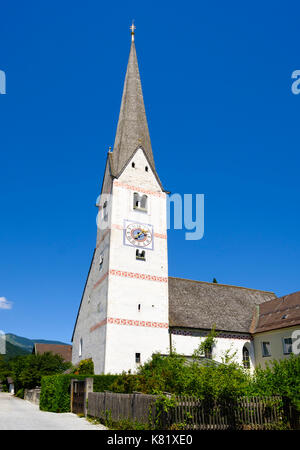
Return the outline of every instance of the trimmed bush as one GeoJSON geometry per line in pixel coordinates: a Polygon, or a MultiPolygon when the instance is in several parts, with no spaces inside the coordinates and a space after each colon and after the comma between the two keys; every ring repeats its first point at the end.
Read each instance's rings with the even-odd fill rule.
{"type": "Polygon", "coordinates": [[[92,378],[94,378],[93,392],[103,392],[106,390],[112,390],[112,384],[121,376],[117,375],[108,374],[106,375],[96,375],[92,378]]]}
{"type": "Polygon", "coordinates": [[[41,384],[40,405],[40,409],[45,411],[56,412],[70,412],[70,377],[67,375],[55,375],[53,376],[46,376],[42,377],[41,384]]]}
{"type": "Polygon", "coordinates": [[[88,377],[94,378],[94,392],[102,392],[106,390],[110,390],[112,384],[120,375],[84,375],[64,374],[62,375],[43,376],[41,383],[40,406],[41,410],[53,412],[70,412],[70,391],[71,379],[83,380],[88,377]]]}

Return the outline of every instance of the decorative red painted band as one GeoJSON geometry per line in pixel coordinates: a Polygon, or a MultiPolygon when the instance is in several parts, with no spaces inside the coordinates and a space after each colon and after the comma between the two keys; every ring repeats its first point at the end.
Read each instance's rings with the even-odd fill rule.
{"type": "Polygon", "coordinates": [[[94,284],[93,288],[96,288],[103,280],[104,282],[104,279],[108,276],[108,272],[107,272],[94,284]]]}
{"type": "Polygon", "coordinates": [[[91,327],[90,329],[90,333],[91,332],[100,327],[106,325],[107,321],[107,318],[105,318],[105,319],[91,327]]]}
{"type": "Polygon", "coordinates": [[[165,198],[165,194],[160,192],[153,191],[147,190],[143,188],[130,185],[116,181],[113,182],[114,186],[124,188],[129,190],[133,190],[139,192],[146,193],[146,194],[160,197],[165,198]]]}
{"type": "Polygon", "coordinates": [[[167,277],[163,277],[152,275],[147,274],[130,272],[117,270],[111,269],[109,272],[110,275],[119,276],[130,278],[140,279],[145,280],[168,283],[168,279],[167,277]]]}
{"type": "Polygon", "coordinates": [[[110,231],[110,229],[107,229],[103,234],[100,239],[96,246],[97,249],[101,243],[105,238],[110,231]]]}
{"type": "Polygon", "coordinates": [[[91,332],[98,328],[107,324],[123,325],[134,326],[144,327],[157,328],[168,328],[168,323],[159,322],[147,321],[135,320],[129,319],[113,318],[109,317],[96,324],[90,328],[90,332],[91,332]]]}
{"type": "Polygon", "coordinates": [[[124,227],[120,225],[116,224],[112,224],[111,227],[113,229],[117,229],[123,231],[124,229],[124,227]]]}
{"type": "Polygon", "coordinates": [[[167,239],[167,235],[166,234],[154,233],[154,237],[160,238],[163,239],[167,239]]]}

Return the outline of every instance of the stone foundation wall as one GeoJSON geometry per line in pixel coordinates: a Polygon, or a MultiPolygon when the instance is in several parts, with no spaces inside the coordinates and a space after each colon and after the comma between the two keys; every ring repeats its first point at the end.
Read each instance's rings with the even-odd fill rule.
{"type": "Polygon", "coordinates": [[[41,389],[39,388],[35,388],[37,389],[29,389],[31,390],[25,389],[24,396],[24,400],[27,400],[37,405],[39,405],[40,399],[40,395],[41,389]]]}

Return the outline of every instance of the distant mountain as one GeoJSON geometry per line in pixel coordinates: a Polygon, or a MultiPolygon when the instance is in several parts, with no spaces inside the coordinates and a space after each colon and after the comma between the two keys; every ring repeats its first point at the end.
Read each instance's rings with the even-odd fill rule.
{"type": "Polygon", "coordinates": [[[6,334],[6,345],[10,344],[14,346],[18,347],[27,353],[31,353],[33,348],[34,343],[33,342],[32,340],[24,337],[22,337],[12,334],[8,333],[10,334],[6,334]]]}
{"type": "Polygon", "coordinates": [[[12,344],[8,341],[6,343],[6,354],[4,355],[4,359],[9,359],[13,358],[17,356],[23,356],[32,353],[24,349],[23,348],[12,344]]]}
{"type": "Polygon", "coordinates": [[[6,336],[6,354],[9,358],[20,355],[24,355],[32,353],[33,348],[35,343],[44,343],[62,345],[69,345],[60,341],[37,339],[30,339],[23,337],[10,333],[9,333],[4,336],[6,336]]]}

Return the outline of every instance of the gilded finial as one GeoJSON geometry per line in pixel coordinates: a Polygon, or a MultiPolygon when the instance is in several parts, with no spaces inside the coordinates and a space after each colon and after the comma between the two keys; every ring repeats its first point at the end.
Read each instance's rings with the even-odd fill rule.
{"type": "Polygon", "coordinates": [[[131,28],[130,26],[131,32],[132,42],[134,42],[135,29],[136,29],[135,25],[134,24],[134,19],[132,22],[131,28]]]}

